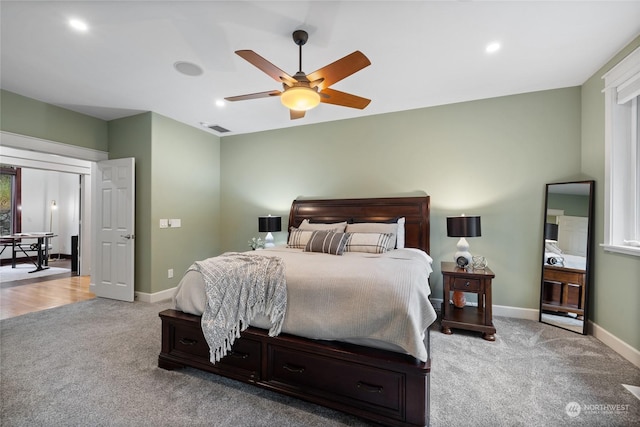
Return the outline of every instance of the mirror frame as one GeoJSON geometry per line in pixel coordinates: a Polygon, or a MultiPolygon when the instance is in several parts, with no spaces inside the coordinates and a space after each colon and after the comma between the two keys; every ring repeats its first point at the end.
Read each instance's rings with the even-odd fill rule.
{"type": "Polygon", "coordinates": [[[587,335],[587,326],[589,310],[589,297],[592,278],[591,270],[593,247],[594,213],[594,202],[595,180],[586,180],[584,181],[575,181],[551,183],[545,185],[545,201],[542,228],[542,243],[540,287],[539,316],[539,322],[584,335],[587,335]],[[543,302],[545,287],[545,237],[544,232],[548,214],[549,204],[549,191],[551,186],[560,185],[564,184],[587,184],[589,189],[588,210],[587,239],[584,284],[584,296],[583,319],[582,330],[579,332],[573,329],[558,324],[543,320],[543,302]]]}

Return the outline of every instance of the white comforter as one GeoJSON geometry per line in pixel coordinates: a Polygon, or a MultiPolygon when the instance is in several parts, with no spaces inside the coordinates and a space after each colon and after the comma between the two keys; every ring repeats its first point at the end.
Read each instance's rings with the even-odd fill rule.
{"type": "MultiPolygon", "coordinates": [[[[287,285],[287,311],[281,332],[316,339],[344,341],[407,353],[423,361],[427,360],[428,354],[424,344],[426,330],[436,318],[436,314],[429,300],[430,290],[427,279],[432,271],[431,258],[422,251],[415,249],[399,249],[380,254],[349,252],[339,256],[310,252],[282,247],[277,247],[255,252],[264,256],[275,256],[284,259],[287,285]]],[[[198,272],[191,271],[186,273],[178,286],[175,301],[176,309],[196,315],[202,315],[206,302],[202,277],[198,272]]],[[[260,315],[250,324],[263,328],[269,328],[269,321],[260,315]]]]}

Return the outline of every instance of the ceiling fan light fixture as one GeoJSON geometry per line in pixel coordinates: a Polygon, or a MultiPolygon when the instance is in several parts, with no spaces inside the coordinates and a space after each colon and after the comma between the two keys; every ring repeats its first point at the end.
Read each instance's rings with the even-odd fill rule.
{"type": "Polygon", "coordinates": [[[284,91],[280,96],[282,104],[290,110],[301,111],[306,111],[316,107],[320,102],[320,96],[317,91],[308,87],[300,86],[295,86],[284,91]]]}

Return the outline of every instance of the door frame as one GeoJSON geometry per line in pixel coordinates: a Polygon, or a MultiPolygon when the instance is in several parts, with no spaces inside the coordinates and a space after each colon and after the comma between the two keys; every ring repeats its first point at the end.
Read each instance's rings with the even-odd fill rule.
{"type": "Polygon", "coordinates": [[[4,131],[0,131],[0,155],[10,163],[20,167],[74,173],[82,176],[81,183],[80,232],[79,275],[91,275],[91,173],[92,163],[109,159],[108,152],[71,145],[58,142],[4,131]]]}

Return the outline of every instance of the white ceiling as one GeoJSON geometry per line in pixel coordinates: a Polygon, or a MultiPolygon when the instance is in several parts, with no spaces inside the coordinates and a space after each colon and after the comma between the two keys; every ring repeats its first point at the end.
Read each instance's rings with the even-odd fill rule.
{"type": "Polygon", "coordinates": [[[6,90],[106,120],[149,110],[199,128],[202,122],[230,129],[230,135],[365,116],[505,95],[580,85],[640,33],[640,1],[281,1],[67,1],[1,1],[1,87],[6,90]],[[282,86],[234,53],[238,49],[251,49],[291,75],[298,69],[298,49],[290,35],[297,28],[309,32],[309,42],[303,47],[303,69],[307,74],[359,49],[373,64],[331,87],[373,100],[364,111],[322,103],[302,119],[291,121],[288,112],[276,97],[215,105],[215,101],[230,96],[278,89],[282,86]],[[172,65],[178,61],[188,61],[201,66],[205,73],[195,78],[178,73],[172,65]],[[81,34],[67,26],[70,18],[80,18],[88,23],[89,30],[81,34]],[[484,52],[486,44],[499,40],[503,49],[491,55],[484,52]]]}

